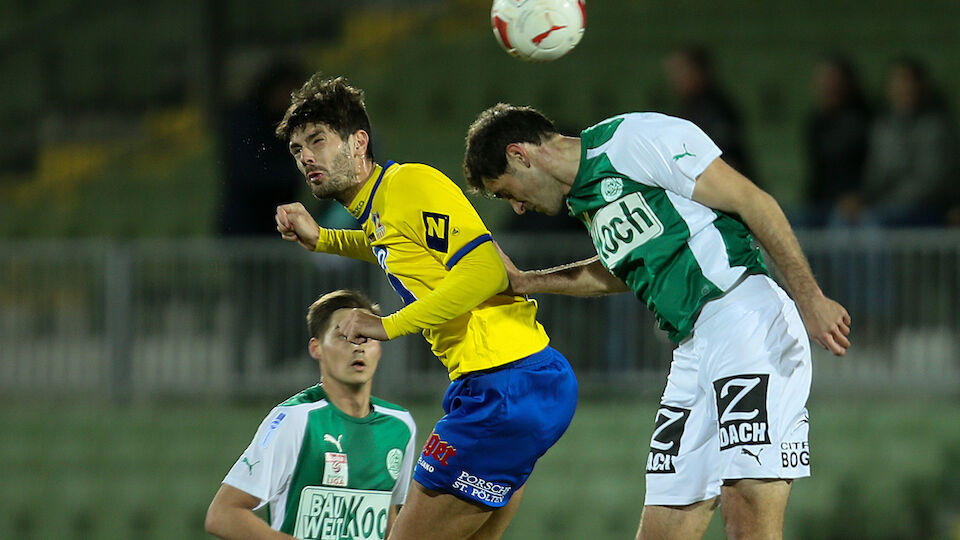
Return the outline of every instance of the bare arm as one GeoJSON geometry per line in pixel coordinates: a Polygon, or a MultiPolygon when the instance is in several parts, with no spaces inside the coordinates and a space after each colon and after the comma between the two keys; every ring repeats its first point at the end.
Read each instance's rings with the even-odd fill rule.
{"type": "Polygon", "coordinates": [[[712,208],[740,216],[780,269],[797,304],[811,338],[823,347],[837,355],[843,355],[850,344],[848,339],[850,318],[846,310],[838,303],[824,296],[814,277],[800,246],[781,208],[773,198],[717,157],[698,178],[693,193],[693,200],[712,208]]]}
{"type": "Polygon", "coordinates": [[[403,505],[390,505],[388,512],[388,520],[384,538],[389,538],[392,528],[396,521],[399,512],[403,505]]]}
{"type": "Polygon", "coordinates": [[[293,539],[293,537],[273,529],[264,521],[254,514],[252,509],[260,503],[260,499],[227,484],[222,484],[210,505],[207,512],[205,522],[205,529],[209,533],[227,540],[270,540],[293,539]]]}
{"type": "Polygon", "coordinates": [[[506,268],[510,284],[506,293],[519,295],[541,293],[561,294],[575,296],[596,296],[629,291],[630,289],[618,278],[614,276],[602,265],[597,257],[542,270],[526,271],[519,270],[508,256],[496,245],[506,268]]]}

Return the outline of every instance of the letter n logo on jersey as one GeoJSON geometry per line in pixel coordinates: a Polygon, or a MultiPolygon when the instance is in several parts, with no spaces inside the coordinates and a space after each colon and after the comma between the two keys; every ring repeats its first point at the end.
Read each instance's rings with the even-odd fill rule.
{"type": "Polygon", "coordinates": [[[769,444],[767,400],[769,374],[744,374],[715,380],[714,386],[717,403],[720,444],[720,449],[723,450],[737,446],[769,444]]]}
{"type": "Polygon", "coordinates": [[[651,474],[676,473],[674,460],[679,453],[680,445],[686,422],[690,414],[690,409],[680,408],[662,404],[657,413],[655,429],[651,438],[646,471],[651,474]]]}
{"type": "Polygon", "coordinates": [[[427,247],[435,251],[446,253],[448,250],[449,215],[428,212],[422,212],[425,229],[425,238],[427,247]]]}

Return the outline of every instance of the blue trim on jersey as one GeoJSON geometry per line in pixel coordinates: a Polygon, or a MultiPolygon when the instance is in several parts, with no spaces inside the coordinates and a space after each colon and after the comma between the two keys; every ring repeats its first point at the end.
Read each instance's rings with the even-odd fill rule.
{"type": "Polygon", "coordinates": [[[365,208],[358,221],[361,225],[368,219],[372,206],[374,197],[386,171],[389,167],[395,164],[395,162],[389,159],[383,167],[380,174],[377,179],[369,197],[365,208]]]}
{"type": "Polygon", "coordinates": [[[480,236],[465,245],[451,257],[446,265],[447,269],[452,269],[455,264],[462,258],[478,246],[488,241],[492,241],[492,236],[488,233],[480,236]]]}
{"type": "Polygon", "coordinates": [[[411,304],[417,300],[411,291],[404,286],[400,279],[390,273],[386,273],[386,277],[394,290],[401,298],[405,306],[411,304]]]}

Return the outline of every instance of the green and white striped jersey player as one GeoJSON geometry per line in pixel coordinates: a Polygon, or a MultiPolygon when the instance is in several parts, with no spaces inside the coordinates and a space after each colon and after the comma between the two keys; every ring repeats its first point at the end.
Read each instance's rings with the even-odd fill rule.
{"type": "Polygon", "coordinates": [[[691,123],[657,113],[635,113],[615,117],[584,131],[581,137],[582,156],[578,173],[565,201],[570,213],[584,223],[589,229],[601,263],[628,286],[655,314],[660,325],[674,342],[680,342],[691,333],[694,321],[705,303],[722,295],[748,274],[767,274],[761,255],[744,223],[736,217],[707,207],[692,200],[696,177],[721,154],[720,150],[701,130],[691,123]]]}
{"type": "Polygon", "coordinates": [[[631,113],[609,118],[583,131],[579,138],[560,135],[551,121],[533,108],[499,104],[483,112],[468,130],[464,172],[472,188],[508,201],[518,214],[531,210],[557,216],[565,208],[588,227],[598,256],[551,269],[522,272],[502,253],[514,294],[551,293],[584,296],[631,291],[652,310],[663,330],[677,343],[648,452],[645,506],[638,538],[698,538],[702,536],[719,499],[722,503],[728,532],[774,538],[782,534],[783,515],[792,480],[809,474],[808,414],[805,407],[812,371],[807,333],[824,347],[841,356],[849,345],[849,317],[844,308],[822,294],[777,201],[722,161],[720,149],[692,122],[656,113],[631,113]],[[769,277],[754,236],[776,262],[794,296],[794,301],[769,277]]]}
{"type": "Polygon", "coordinates": [[[415,457],[416,426],[408,410],[371,396],[372,381],[382,354],[380,342],[369,338],[358,344],[348,340],[341,326],[346,317],[358,311],[377,314],[380,308],[358,291],[340,290],[323,295],[309,307],[306,318],[310,337],[307,350],[320,369],[321,382],[299,393],[272,409],[260,425],[251,443],[228,472],[207,511],[205,530],[224,539],[276,539],[289,538],[334,540],[381,539],[386,538],[407,495],[415,457]],[[268,516],[266,522],[253,512],[266,506],[268,516]]]}
{"type": "Polygon", "coordinates": [[[268,504],[269,522],[273,528],[302,539],[385,539],[390,506],[402,505],[406,497],[415,454],[415,424],[409,412],[399,406],[371,397],[372,411],[367,417],[357,418],[346,414],[330,403],[321,385],[316,385],[301,392],[273,409],[261,424],[253,440],[226,476],[223,482],[261,499],[261,505],[268,504]]]}

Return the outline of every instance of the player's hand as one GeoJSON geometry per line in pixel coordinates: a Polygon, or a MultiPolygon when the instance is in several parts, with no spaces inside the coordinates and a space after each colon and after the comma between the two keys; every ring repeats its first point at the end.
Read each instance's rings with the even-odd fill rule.
{"type": "Polygon", "coordinates": [[[313,251],[316,246],[319,235],[319,226],[300,202],[277,206],[275,220],[277,224],[277,229],[283,239],[289,241],[295,241],[309,251],[313,251]]]}
{"type": "Polygon", "coordinates": [[[372,339],[380,341],[385,341],[389,339],[384,329],[381,317],[372,314],[364,310],[355,308],[350,311],[340,322],[338,326],[342,334],[351,342],[357,344],[365,343],[368,339],[372,339]]]}
{"type": "Polygon", "coordinates": [[[810,337],[825,349],[838,356],[843,356],[850,345],[849,338],[851,319],[845,308],[838,303],[820,294],[804,303],[801,307],[802,317],[810,337]]]}
{"type": "Polygon", "coordinates": [[[518,269],[511,259],[502,249],[497,242],[493,241],[499,255],[503,262],[507,272],[509,282],[507,288],[500,294],[513,295],[521,295],[526,294],[524,291],[524,280],[525,272],[518,269]]]}

